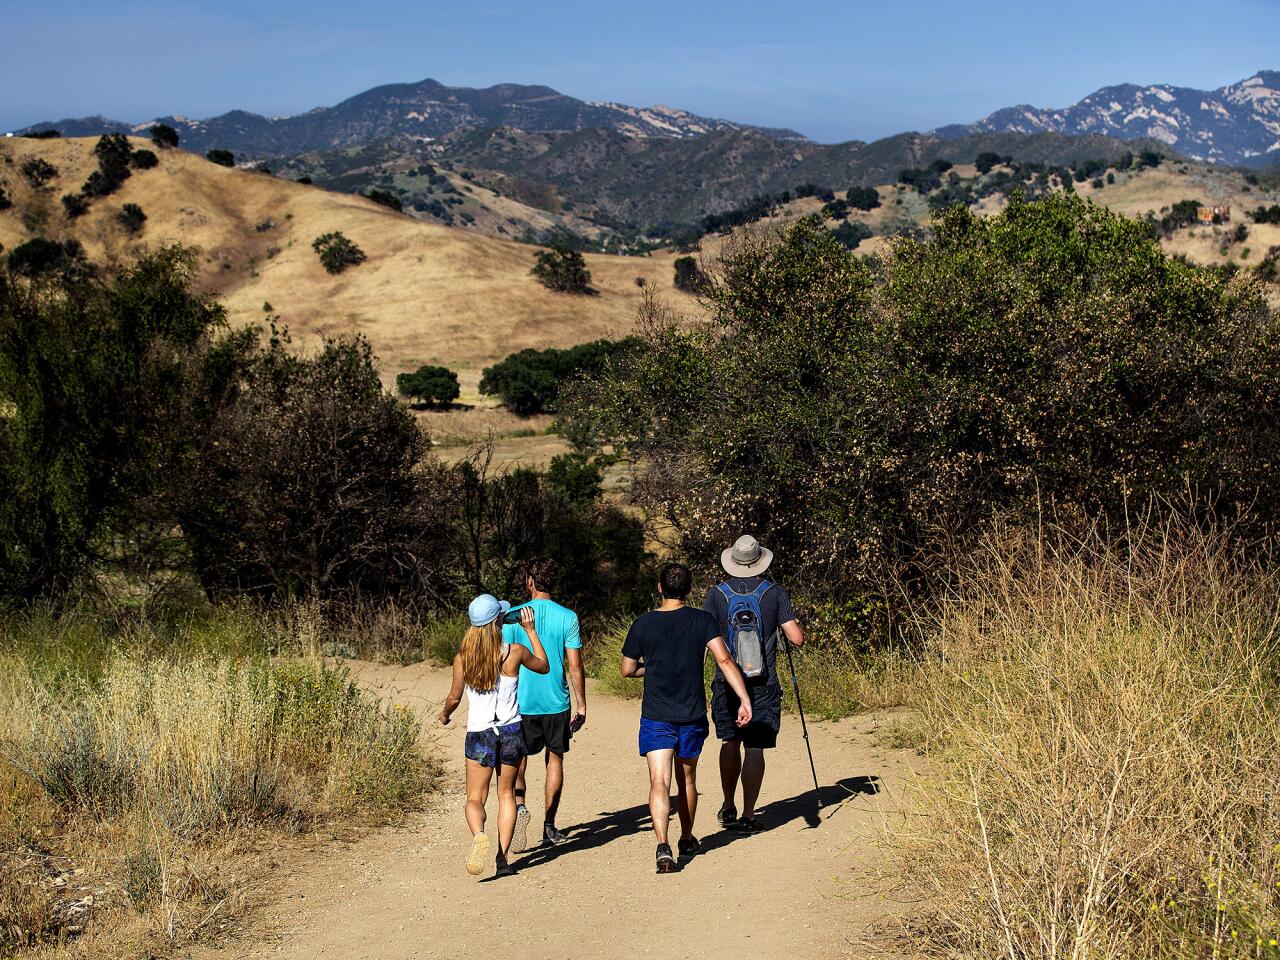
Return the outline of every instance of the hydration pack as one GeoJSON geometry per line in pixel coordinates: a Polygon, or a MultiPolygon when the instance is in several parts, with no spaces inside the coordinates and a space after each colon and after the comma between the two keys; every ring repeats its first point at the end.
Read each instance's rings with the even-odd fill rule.
{"type": "Polygon", "coordinates": [[[760,676],[764,671],[764,643],[762,623],[761,600],[772,584],[766,581],[760,583],[751,593],[741,594],[734,591],[729,585],[722,583],[717,585],[727,600],[728,635],[726,639],[731,653],[744,676],[750,678],[760,676]]]}

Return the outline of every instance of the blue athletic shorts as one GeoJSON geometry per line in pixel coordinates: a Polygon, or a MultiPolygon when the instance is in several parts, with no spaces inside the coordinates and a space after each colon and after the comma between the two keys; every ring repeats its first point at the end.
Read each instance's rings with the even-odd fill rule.
{"type": "Polygon", "coordinates": [[[503,765],[513,766],[518,764],[527,752],[521,722],[518,720],[499,728],[468,732],[465,739],[464,750],[466,758],[474,761],[482,766],[491,768],[503,765]]]}
{"type": "Polygon", "coordinates": [[[709,732],[708,722],[705,716],[695,720],[677,723],[654,720],[642,717],[640,722],[639,737],[639,752],[642,756],[654,750],[674,749],[677,756],[684,759],[691,759],[699,756],[709,732]]]}

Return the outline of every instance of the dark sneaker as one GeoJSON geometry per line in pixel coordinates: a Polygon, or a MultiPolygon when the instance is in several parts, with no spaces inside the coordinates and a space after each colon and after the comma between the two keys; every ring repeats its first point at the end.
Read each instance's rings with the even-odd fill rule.
{"type": "Polygon", "coordinates": [[[569,838],[566,834],[559,830],[552,824],[546,824],[544,827],[544,842],[554,845],[559,845],[567,842],[569,838]]]}
{"type": "Polygon", "coordinates": [[[509,863],[506,858],[499,853],[495,858],[496,862],[495,878],[515,876],[516,872],[514,866],[509,863]]]}
{"type": "Polygon", "coordinates": [[[726,804],[717,812],[717,819],[721,826],[727,828],[733,825],[738,818],[736,808],[730,804],[726,804]]]}
{"type": "Polygon", "coordinates": [[[746,834],[752,834],[760,832],[764,829],[755,818],[750,818],[742,817],[734,821],[730,828],[736,832],[746,834]]]}
{"type": "Polygon", "coordinates": [[[510,847],[510,853],[520,853],[525,851],[527,847],[527,831],[531,816],[529,810],[524,803],[517,805],[516,822],[510,847]]]}
{"type": "Polygon", "coordinates": [[[679,867],[668,843],[662,843],[657,845],[656,857],[656,867],[657,873],[663,874],[677,872],[679,867]]]}
{"type": "Polygon", "coordinates": [[[695,836],[689,835],[681,837],[678,843],[678,849],[680,857],[684,859],[692,858],[695,855],[700,852],[701,846],[699,841],[695,836]]]}

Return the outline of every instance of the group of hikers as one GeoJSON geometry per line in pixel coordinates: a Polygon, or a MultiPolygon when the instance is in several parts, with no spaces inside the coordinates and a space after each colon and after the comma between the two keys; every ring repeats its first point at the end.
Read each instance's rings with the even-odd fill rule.
{"type": "MultiPolygon", "coordinates": [[[[632,622],[621,651],[621,675],[644,679],[638,746],[647,763],[650,782],[648,804],[656,840],[656,872],[673,873],[701,850],[694,828],[697,806],[696,768],[709,732],[703,665],[708,650],[717,666],[711,687],[711,713],[720,747],[719,762],[723,801],[717,816],[720,826],[746,835],[762,830],[755,813],[765,771],[765,751],[775,747],[781,719],[782,690],[775,665],[779,635],[796,647],[805,641],[786,590],[766,577],[774,554],[746,534],[720,554],[724,577],[709,589],[702,609],[688,606],[691,571],[681,563],[666,563],[659,574],[657,608],[632,622]],[[675,855],[668,841],[672,770],[675,774],[680,835],[675,855]],[[739,781],[743,789],[741,814],[735,804],[739,781]]],[[[484,873],[493,843],[486,829],[486,804],[495,772],[498,796],[496,877],[515,874],[510,856],[527,850],[531,814],[526,801],[527,757],[544,754],[546,770],[543,844],[560,845],[569,839],[555,824],[563,786],[563,764],[572,737],[586,722],[586,687],[578,615],[552,599],[558,569],[552,559],[538,558],[521,565],[529,601],[516,607],[487,593],[476,597],[468,607],[469,626],[453,664],[452,684],[438,719],[446,726],[466,695],[468,706],[466,739],[466,820],[472,835],[466,866],[472,876],[484,873]]]]}

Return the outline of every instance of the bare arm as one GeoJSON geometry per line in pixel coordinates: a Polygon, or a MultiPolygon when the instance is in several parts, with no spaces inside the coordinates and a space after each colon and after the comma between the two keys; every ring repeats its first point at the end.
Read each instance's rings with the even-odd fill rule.
{"type": "Polygon", "coordinates": [[[568,673],[576,700],[578,717],[586,718],[586,696],[585,673],[580,649],[566,649],[566,658],[568,673]]]}
{"type": "Polygon", "coordinates": [[[792,620],[782,624],[780,628],[788,641],[793,647],[800,647],[804,642],[804,633],[797,620],[792,620]]]}
{"type": "Polygon", "coordinates": [[[532,672],[545,675],[549,672],[549,664],[543,647],[534,625],[535,615],[531,607],[526,606],[520,610],[521,617],[520,623],[529,639],[533,650],[522,646],[514,646],[512,651],[518,651],[519,663],[532,672]]]}
{"type": "Polygon", "coordinates": [[[446,725],[450,722],[451,716],[460,704],[464,690],[463,672],[460,654],[455,657],[453,663],[452,680],[450,689],[446,697],[440,713],[438,719],[442,725],[446,725]]]}
{"type": "Polygon", "coordinates": [[[643,665],[637,660],[633,658],[624,656],[621,662],[621,675],[626,678],[636,678],[643,677],[645,670],[643,665]]]}
{"type": "Polygon", "coordinates": [[[740,670],[730,654],[723,638],[717,637],[708,643],[708,647],[726,681],[741,701],[735,725],[744,726],[751,722],[752,716],[751,699],[740,670]]]}

